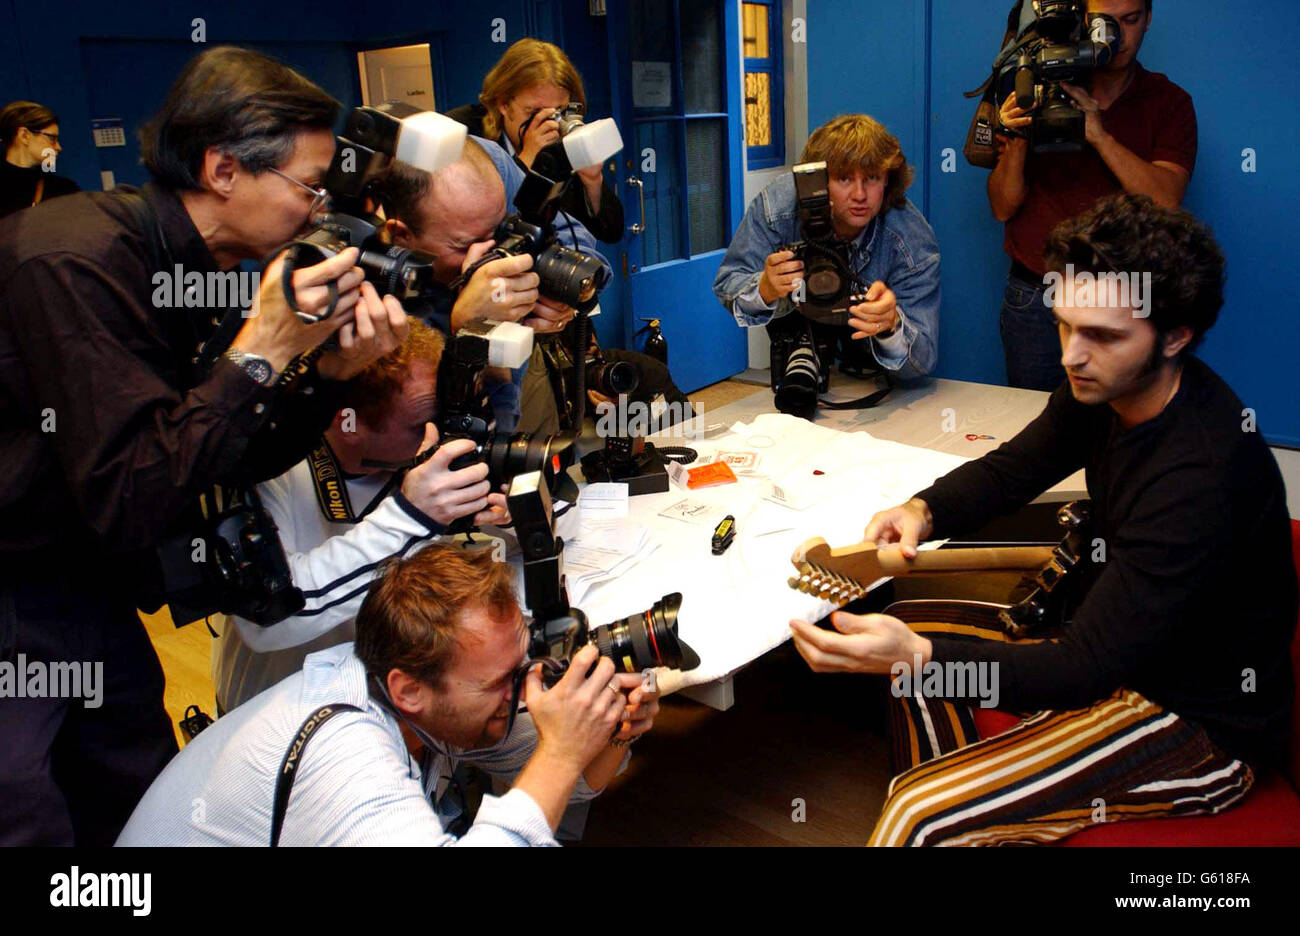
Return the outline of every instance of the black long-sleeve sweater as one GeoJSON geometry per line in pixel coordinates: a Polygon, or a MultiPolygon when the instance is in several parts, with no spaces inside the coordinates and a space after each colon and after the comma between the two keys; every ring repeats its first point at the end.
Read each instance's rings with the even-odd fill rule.
{"type": "Polygon", "coordinates": [[[1125,431],[1111,407],[1076,402],[1066,383],[1053,393],[1044,412],[1014,438],[982,458],[962,466],[916,495],[930,506],[938,539],[975,529],[995,516],[1015,510],[1083,466],[1093,507],[1093,535],[1104,539],[1106,562],[1096,567],[1085,597],[1059,641],[1020,645],[946,638],[932,639],[934,661],[998,662],[1001,706],[1018,710],[1078,708],[1099,700],[1123,686],[1202,726],[1220,748],[1256,766],[1274,760],[1285,751],[1293,689],[1289,649],[1297,618],[1297,593],[1284,488],[1277,464],[1236,395],[1206,364],[1189,355],[1176,396],[1158,417],[1125,431]]]}

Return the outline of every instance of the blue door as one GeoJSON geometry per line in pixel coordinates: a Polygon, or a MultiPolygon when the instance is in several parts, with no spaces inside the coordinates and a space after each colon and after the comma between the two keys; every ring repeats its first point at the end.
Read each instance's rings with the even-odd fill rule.
{"type": "Polygon", "coordinates": [[[741,168],[743,103],[740,89],[738,4],[717,0],[617,0],[608,6],[612,101],[625,144],[619,163],[627,229],[623,243],[623,274],[626,280],[625,334],[631,336],[650,317],[659,318],[669,346],[669,365],[676,382],[686,393],[742,372],[747,363],[746,336],[716,299],[710,286],[744,210],[741,168]]]}

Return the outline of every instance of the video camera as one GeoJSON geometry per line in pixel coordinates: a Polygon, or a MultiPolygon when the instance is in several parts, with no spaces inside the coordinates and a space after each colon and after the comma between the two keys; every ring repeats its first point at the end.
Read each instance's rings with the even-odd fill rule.
{"type": "Polygon", "coordinates": [[[1084,147],[1086,117],[1062,86],[1065,82],[1084,86],[1094,71],[1108,64],[1118,49],[1120,30],[1116,19],[1104,13],[1087,13],[1085,0],[1027,0],[1022,10],[1021,29],[1014,43],[1004,50],[995,63],[997,102],[1004,101],[1013,88],[1018,106],[1026,110],[1036,109],[1026,135],[1035,154],[1078,152],[1084,147]]]}
{"type": "Polygon", "coordinates": [[[846,325],[849,319],[848,308],[864,300],[865,287],[850,266],[850,244],[836,236],[833,227],[827,167],[825,161],[796,165],[793,171],[802,240],[785,245],[780,249],[794,252],[794,258],[804,263],[802,286],[791,295],[801,314],[812,320],[833,325],[846,325]]]}
{"type": "Polygon", "coordinates": [[[359,265],[380,295],[393,294],[400,299],[411,298],[428,289],[433,282],[433,256],[422,252],[384,243],[379,234],[384,222],[369,210],[368,202],[375,179],[394,159],[431,173],[459,160],[467,132],[465,126],[443,115],[418,109],[402,102],[388,102],[375,107],[356,107],[349,116],[343,136],[338,137],[334,155],[323,184],[329,194],[331,211],[317,220],[317,230],[294,242],[285,264],[286,295],[302,320],[312,323],[332,315],[333,305],[316,317],[296,309],[288,283],[294,268],[320,262],[353,245],[360,249],[359,265]]]}

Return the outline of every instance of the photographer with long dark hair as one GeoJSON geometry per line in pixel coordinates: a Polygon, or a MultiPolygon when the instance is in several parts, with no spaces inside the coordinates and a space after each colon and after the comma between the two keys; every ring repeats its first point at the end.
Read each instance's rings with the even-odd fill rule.
{"type": "Polygon", "coordinates": [[[400,342],[407,325],[400,303],[364,284],[353,248],[293,274],[289,287],[305,316],[333,315],[308,326],[290,307],[276,260],[246,308],[204,288],[224,274],[239,282],[238,263],[263,258],[304,229],[325,198],[319,186],[333,155],[338,102],[305,78],[263,54],[220,46],[199,54],[180,74],[157,117],[141,132],[143,160],[154,181],[140,192],[81,192],[0,224],[0,460],[10,475],[0,495],[0,644],[4,659],[48,666],[98,660],[104,677],[92,704],[51,690],[5,699],[0,709],[0,840],[7,844],[107,844],[113,841],[141,794],[177,749],[163,703],[163,673],[136,610],[162,604],[159,544],[193,527],[200,493],[216,484],[249,483],[278,475],[309,453],[337,409],[342,383],[400,342]],[[308,364],[299,358],[335,334],[340,346],[308,364]]]}

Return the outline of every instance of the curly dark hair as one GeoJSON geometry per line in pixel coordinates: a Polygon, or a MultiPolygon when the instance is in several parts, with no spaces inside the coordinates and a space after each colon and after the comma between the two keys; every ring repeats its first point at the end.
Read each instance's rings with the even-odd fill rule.
{"type": "Polygon", "coordinates": [[[1209,228],[1187,211],[1162,207],[1146,196],[1126,193],[1102,198],[1089,211],[1059,224],[1050,235],[1044,252],[1048,270],[1063,274],[1069,264],[1078,272],[1151,273],[1150,320],[1161,336],[1182,325],[1193,328],[1193,338],[1184,350],[1192,350],[1215,323],[1224,302],[1225,259],[1209,228]]]}

